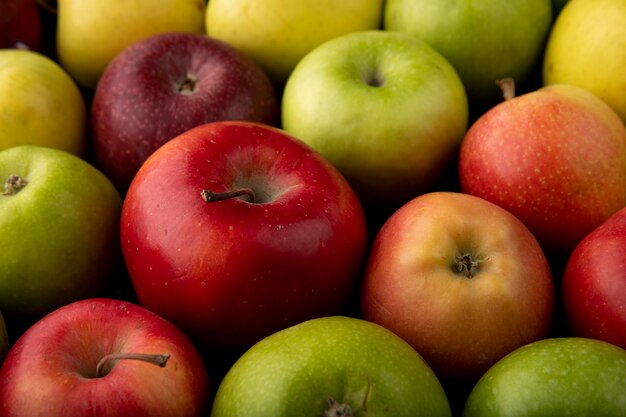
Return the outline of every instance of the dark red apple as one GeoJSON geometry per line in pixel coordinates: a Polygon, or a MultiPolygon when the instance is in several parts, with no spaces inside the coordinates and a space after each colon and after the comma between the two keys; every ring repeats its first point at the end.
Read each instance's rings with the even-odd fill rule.
{"type": "Polygon", "coordinates": [[[0,48],[25,48],[36,51],[40,51],[42,44],[42,26],[41,17],[35,0],[2,0],[0,3],[0,48]]]}
{"type": "Polygon", "coordinates": [[[367,242],[365,217],[359,201],[343,176],[327,161],[305,144],[276,128],[252,122],[215,122],[194,128],[169,141],[148,158],[132,182],[123,205],[121,227],[121,239],[125,261],[140,304],[174,322],[201,344],[227,348],[244,348],[274,332],[304,320],[339,313],[354,289],[363,264],[367,242]]]}
{"type": "Polygon", "coordinates": [[[167,141],[193,127],[209,122],[221,120],[247,120],[277,125],[279,118],[279,104],[276,91],[266,75],[256,63],[228,44],[203,35],[184,33],[163,33],[134,43],[117,55],[106,69],[97,86],[92,105],[92,132],[96,161],[103,172],[111,179],[121,192],[125,192],[137,170],[148,156],[167,141]]]}
{"type": "Polygon", "coordinates": [[[609,219],[583,239],[576,247],[568,259],[562,280],[562,297],[567,319],[573,335],[603,340],[618,345],[626,350],[626,207],[612,215],[609,219]]]}

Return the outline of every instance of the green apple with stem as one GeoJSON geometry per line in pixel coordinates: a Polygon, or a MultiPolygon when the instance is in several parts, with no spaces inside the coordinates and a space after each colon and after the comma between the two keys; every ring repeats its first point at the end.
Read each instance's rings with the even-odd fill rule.
{"type": "Polygon", "coordinates": [[[44,146],[59,149],[80,156],[85,156],[87,141],[87,111],[85,102],[78,87],[64,69],[57,63],[45,55],[30,50],[12,49],[0,49],[0,124],[0,150],[20,145],[29,145],[44,146]]]}
{"type": "Polygon", "coordinates": [[[314,49],[300,61],[286,83],[282,101],[282,123],[285,130],[312,146],[340,170],[366,204],[399,204],[425,190],[446,170],[467,128],[468,118],[468,105],[464,87],[457,73],[447,60],[424,42],[405,34],[382,31],[362,31],[335,38],[314,49]]]}
{"type": "Polygon", "coordinates": [[[543,64],[543,80],[545,84],[571,84],[587,89],[605,101],[619,114],[622,120],[626,121],[626,0],[577,0],[568,2],[557,17],[547,42],[543,64]]]}
{"type": "Polygon", "coordinates": [[[56,45],[59,60],[69,73],[82,87],[94,89],[102,73],[110,61],[124,48],[141,39],[164,32],[181,32],[204,33],[205,0],[149,0],[137,1],[115,0],[57,0],[57,17],[56,45]]]}
{"type": "Polygon", "coordinates": [[[217,390],[211,417],[260,417],[359,416],[434,417],[451,415],[450,405],[440,382],[423,358],[397,335],[376,324],[355,318],[340,316],[330,316],[306,321],[273,334],[254,345],[239,358],[226,374],[217,390]]]}
{"type": "Polygon", "coordinates": [[[230,43],[257,61],[278,85],[282,85],[299,60],[316,46],[328,40],[341,35],[357,31],[380,28],[382,20],[383,0],[254,0],[211,0],[208,4],[205,21],[207,34],[230,43]]]}
{"type": "Polygon", "coordinates": [[[0,151],[0,179],[4,188],[0,192],[0,261],[0,310],[14,316],[35,318],[71,301],[98,293],[107,287],[121,257],[119,237],[119,225],[121,210],[121,198],[112,183],[99,171],[84,160],[66,152],[50,148],[23,145],[0,151]]]}
{"type": "Polygon", "coordinates": [[[424,40],[449,60],[458,72],[467,90],[470,100],[485,104],[491,104],[501,97],[500,92],[495,83],[499,78],[512,77],[522,87],[541,58],[545,41],[552,23],[552,0],[486,0],[480,1],[462,0],[452,1],[412,0],[387,0],[384,12],[384,26],[386,30],[403,32],[424,40]]]}

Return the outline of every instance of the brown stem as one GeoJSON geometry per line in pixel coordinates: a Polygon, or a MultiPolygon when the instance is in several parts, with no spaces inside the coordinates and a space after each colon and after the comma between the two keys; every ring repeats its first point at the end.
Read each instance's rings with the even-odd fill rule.
{"type": "Polygon", "coordinates": [[[502,79],[496,80],[496,83],[501,90],[502,90],[505,101],[513,99],[515,96],[515,83],[514,79],[510,77],[507,77],[502,79]]]}
{"type": "Polygon", "coordinates": [[[100,359],[96,367],[96,378],[99,378],[103,376],[103,370],[105,366],[114,361],[123,360],[138,360],[153,364],[160,367],[165,367],[170,357],[170,354],[155,354],[133,353],[116,353],[114,354],[109,354],[100,359]]]}
{"type": "Polygon", "coordinates": [[[4,185],[3,195],[14,195],[18,193],[22,189],[26,186],[27,182],[24,178],[18,175],[10,175],[5,182],[4,185]]]}
{"type": "Polygon", "coordinates": [[[249,188],[242,188],[224,192],[214,192],[206,189],[201,191],[201,195],[202,199],[206,202],[215,202],[238,197],[243,196],[247,196],[250,203],[254,203],[256,198],[255,194],[253,190],[249,188]]]}

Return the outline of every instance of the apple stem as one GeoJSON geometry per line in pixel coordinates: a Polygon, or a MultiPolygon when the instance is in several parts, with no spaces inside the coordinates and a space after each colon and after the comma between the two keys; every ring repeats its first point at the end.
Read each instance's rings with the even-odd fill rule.
{"type": "Polygon", "coordinates": [[[515,96],[515,82],[513,78],[509,77],[497,80],[496,83],[501,90],[502,90],[505,101],[513,99],[515,96]]]}
{"type": "Polygon", "coordinates": [[[165,367],[170,357],[170,354],[155,354],[133,353],[116,353],[114,354],[108,354],[101,358],[96,367],[96,378],[99,378],[103,376],[103,370],[105,366],[114,361],[123,360],[138,360],[153,364],[161,367],[165,367]]]}
{"type": "Polygon", "coordinates": [[[18,175],[10,175],[5,182],[4,187],[3,195],[14,195],[18,193],[22,189],[26,186],[27,182],[24,178],[18,175]]]}
{"type": "Polygon", "coordinates": [[[206,189],[201,191],[201,195],[202,199],[206,202],[215,202],[238,197],[243,196],[247,196],[250,203],[254,203],[256,198],[255,194],[253,190],[249,188],[242,188],[224,192],[214,192],[206,189]]]}
{"type": "Polygon", "coordinates": [[[474,277],[478,272],[478,268],[481,262],[483,261],[474,259],[471,254],[465,253],[456,257],[454,267],[453,265],[454,272],[464,275],[466,278],[470,279],[474,277]]]}

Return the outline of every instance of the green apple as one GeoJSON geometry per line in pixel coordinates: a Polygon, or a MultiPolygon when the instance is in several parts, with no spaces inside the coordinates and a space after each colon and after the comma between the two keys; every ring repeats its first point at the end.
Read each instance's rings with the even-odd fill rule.
{"type": "Polygon", "coordinates": [[[382,31],[362,31],[335,38],[317,47],[300,61],[286,83],[282,101],[282,123],[285,130],[312,146],[341,171],[364,201],[369,204],[382,203],[390,205],[413,197],[431,185],[442,172],[455,152],[467,128],[468,118],[468,104],[464,88],[458,75],[448,61],[424,42],[405,34],[382,31]]]}
{"type": "Polygon", "coordinates": [[[181,32],[204,33],[205,0],[150,0],[138,1],[116,0],[58,0],[57,5],[58,11],[56,41],[59,61],[74,78],[84,87],[94,89],[102,73],[108,64],[122,49],[139,40],[162,32],[181,32]]]}
{"type": "Polygon", "coordinates": [[[9,341],[7,332],[4,320],[2,315],[0,312],[0,367],[1,367],[5,357],[9,350],[9,341]]]}
{"type": "Polygon", "coordinates": [[[330,39],[351,32],[379,28],[382,21],[383,0],[243,0],[211,0],[208,4],[206,15],[206,30],[209,35],[230,43],[257,61],[278,85],[282,85],[299,60],[316,46],[330,39]]]}
{"type": "Polygon", "coordinates": [[[626,123],[626,0],[576,0],[568,3],[557,17],[548,39],[543,62],[543,80],[545,84],[571,84],[587,89],[608,103],[626,123]]]}
{"type": "Polygon", "coordinates": [[[43,147],[22,145],[0,151],[0,180],[5,186],[0,195],[0,264],[0,310],[29,317],[37,317],[71,301],[98,293],[107,284],[120,257],[119,224],[122,199],[112,184],[102,173],[82,159],[63,151],[43,147]]]}
{"type": "Polygon", "coordinates": [[[544,43],[552,23],[552,7],[551,0],[490,0],[474,1],[468,0],[446,1],[420,0],[387,0],[384,12],[384,26],[385,30],[398,31],[410,34],[424,40],[448,59],[458,72],[467,90],[470,100],[482,103],[491,103],[501,98],[501,92],[496,85],[496,80],[512,76],[520,87],[529,77],[542,55],[544,43]]]}
{"type": "Polygon", "coordinates": [[[80,156],[84,156],[87,142],[87,111],[85,102],[78,87],[61,66],[51,59],[35,51],[15,49],[0,49],[0,124],[0,150],[19,145],[32,145],[56,148],[80,156]]]}
{"type": "Polygon", "coordinates": [[[463,413],[463,417],[493,417],[497,416],[518,417],[566,416],[575,417],[623,417],[626,409],[626,350],[606,342],[592,339],[564,337],[562,338],[546,339],[526,345],[507,355],[486,372],[477,383],[468,397],[463,413]]]}
{"type": "Polygon", "coordinates": [[[217,390],[211,417],[266,417],[355,416],[435,417],[451,415],[449,402],[438,379],[420,355],[398,336],[373,323],[350,317],[332,316],[306,321],[267,337],[252,347],[239,358],[226,374],[217,390]]]}

